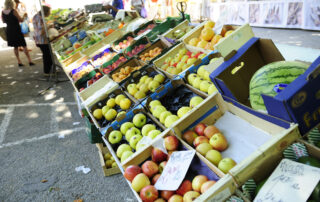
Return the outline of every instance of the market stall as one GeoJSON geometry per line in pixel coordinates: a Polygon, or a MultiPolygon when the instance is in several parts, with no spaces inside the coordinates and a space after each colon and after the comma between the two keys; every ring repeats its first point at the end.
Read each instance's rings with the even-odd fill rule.
{"type": "Polygon", "coordinates": [[[60,29],[59,34],[51,43],[54,52],[74,88],[77,99],[88,128],[87,132],[91,143],[97,143],[101,165],[105,176],[119,173],[123,174],[138,201],[221,201],[262,201],[271,196],[278,201],[289,201],[295,197],[301,200],[319,200],[320,158],[320,136],[317,128],[319,123],[319,70],[320,56],[313,63],[284,61],[283,57],[271,40],[256,38],[249,25],[235,26],[226,21],[219,28],[212,20],[195,25],[179,16],[167,18],[161,21],[157,19],[143,19],[129,11],[120,11],[117,18],[101,22],[90,23],[85,14],[60,29]],[[289,183],[274,183],[275,179],[280,179],[289,183]]]}

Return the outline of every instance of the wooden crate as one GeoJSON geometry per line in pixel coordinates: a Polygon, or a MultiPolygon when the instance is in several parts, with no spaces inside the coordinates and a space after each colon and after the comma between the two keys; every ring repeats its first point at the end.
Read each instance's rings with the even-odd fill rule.
{"type": "Polygon", "coordinates": [[[104,176],[110,176],[116,174],[121,173],[119,168],[118,167],[110,168],[107,169],[105,163],[104,156],[106,153],[110,153],[107,147],[104,147],[102,143],[97,143],[99,144],[96,144],[97,149],[98,147],[98,152],[101,166],[104,174],[104,176]]]}
{"type": "MultiPolygon", "coordinates": [[[[162,35],[162,36],[172,39],[173,37],[172,35],[176,30],[181,29],[186,29],[187,27],[191,27],[193,30],[193,27],[191,26],[189,26],[189,21],[187,20],[185,20],[179,24],[175,27],[169,30],[163,34],[162,35]]],[[[190,32],[187,32],[184,36],[177,40],[179,41],[183,41],[188,35],[186,35],[190,32]]]]}

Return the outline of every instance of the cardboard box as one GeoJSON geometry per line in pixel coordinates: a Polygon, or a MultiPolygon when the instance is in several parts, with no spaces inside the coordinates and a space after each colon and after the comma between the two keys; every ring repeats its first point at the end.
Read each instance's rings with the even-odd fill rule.
{"type": "Polygon", "coordinates": [[[132,44],[126,48],[122,50],[122,53],[128,58],[129,58],[133,57],[137,55],[146,48],[148,48],[151,44],[148,38],[147,37],[143,37],[139,39],[140,40],[134,41],[136,42],[132,44]],[[131,53],[133,55],[129,55],[130,53],[128,53],[136,48],[134,47],[140,46],[140,45],[144,45],[144,47],[141,51],[134,54],[131,53]]]}
{"type": "MultiPolygon", "coordinates": [[[[210,76],[219,90],[221,94],[225,96],[229,101],[235,101],[249,107],[251,106],[249,100],[249,84],[252,77],[257,70],[267,64],[277,61],[282,61],[284,58],[271,40],[266,39],[252,38],[243,46],[237,51],[235,55],[218,67],[210,76]],[[231,72],[237,67],[242,67],[234,74],[231,72]]],[[[299,123],[299,127],[301,134],[305,134],[320,122],[319,115],[319,88],[320,76],[318,76],[320,56],[308,69],[304,74],[300,76],[281,92],[274,97],[262,95],[269,115],[273,116],[292,122],[299,123]]]]}
{"type": "MultiPolygon", "coordinates": [[[[245,178],[250,173],[250,169],[247,169],[248,165],[252,164],[259,163],[261,158],[265,151],[272,150],[277,151],[298,139],[300,136],[298,129],[297,124],[290,126],[290,123],[286,123],[286,127],[283,127],[262,119],[222,100],[221,94],[216,93],[208,98],[203,106],[197,106],[195,112],[182,122],[175,125],[173,129],[178,137],[181,137],[184,132],[193,128],[199,123],[212,124],[219,128],[222,133],[226,137],[229,144],[228,148],[220,154],[224,157],[229,157],[233,159],[237,162],[237,165],[230,170],[231,176],[237,175],[245,178]]],[[[226,188],[221,195],[225,197],[217,201],[222,201],[230,197],[233,192],[226,188]]],[[[215,199],[220,196],[213,196],[209,199],[215,199]]],[[[211,165],[217,169],[217,166],[211,165]]]]}
{"type": "Polygon", "coordinates": [[[107,168],[105,163],[104,156],[106,153],[110,153],[107,147],[103,146],[103,144],[102,143],[98,143],[97,145],[96,143],[96,146],[98,150],[99,158],[100,162],[103,172],[104,176],[109,176],[121,173],[120,169],[118,167],[108,168],[107,168]]]}
{"type": "Polygon", "coordinates": [[[99,68],[101,66],[105,63],[113,59],[113,58],[117,53],[113,51],[113,49],[109,47],[106,48],[98,53],[99,54],[94,55],[90,60],[92,64],[93,64],[95,68],[99,68]],[[110,54],[110,58],[107,60],[102,61],[104,62],[100,62],[101,58],[104,57],[105,54],[110,54]]]}
{"type": "MultiPolygon", "coordinates": [[[[188,27],[192,29],[195,27],[189,25],[189,21],[187,20],[185,20],[179,24],[175,27],[169,30],[163,34],[162,35],[162,36],[172,39],[174,39],[173,34],[175,31],[180,30],[186,30],[188,27]]],[[[188,33],[190,32],[186,32],[186,34],[184,36],[177,40],[178,41],[183,41],[186,36],[187,38],[187,33],[188,33]]]]}

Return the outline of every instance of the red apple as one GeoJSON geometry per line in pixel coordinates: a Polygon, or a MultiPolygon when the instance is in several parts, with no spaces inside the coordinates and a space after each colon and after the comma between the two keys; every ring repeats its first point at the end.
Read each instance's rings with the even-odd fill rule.
{"type": "Polygon", "coordinates": [[[219,133],[220,133],[219,129],[213,125],[210,125],[209,127],[208,125],[204,131],[204,135],[208,138],[210,139],[214,134],[219,133]]]}
{"type": "Polygon", "coordinates": [[[152,185],[154,185],[157,181],[161,175],[162,174],[156,174],[152,179],[152,185]]]}
{"type": "Polygon", "coordinates": [[[207,137],[203,136],[199,136],[196,138],[195,139],[193,143],[194,147],[196,147],[201,144],[204,143],[209,143],[209,139],[207,137]]]}
{"type": "Polygon", "coordinates": [[[198,135],[203,136],[204,135],[204,131],[206,127],[207,126],[203,123],[200,123],[196,125],[194,129],[194,130],[198,135]]]}
{"type": "Polygon", "coordinates": [[[159,169],[157,164],[155,162],[151,161],[145,161],[147,162],[143,163],[142,168],[143,173],[149,177],[149,178],[156,174],[157,172],[158,174],[159,169]]]}
{"type": "Polygon", "coordinates": [[[213,135],[210,139],[209,143],[212,145],[213,149],[220,151],[224,151],[228,146],[228,143],[225,137],[220,133],[217,133],[213,135]]]}
{"type": "Polygon", "coordinates": [[[160,175],[162,173],[167,163],[167,161],[164,161],[160,163],[159,165],[159,169],[160,175]]]}
{"type": "Polygon", "coordinates": [[[171,191],[165,190],[163,191],[161,191],[161,197],[166,200],[170,200],[168,199],[175,194],[175,191],[171,191]]]}
{"type": "Polygon", "coordinates": [[[215,181],[212,180],[208,181],[202,184],[201,189],[201,193],[203,194],[205,192],[212,186],[217,182],[215,181]]]}
{"type": "Polygon", "coordinates": [[[194,132],[195,131],[190,130],[188,131],[187,131],[182,135],[182,139],[186,141],[189,145],[192,145],[195,138],[199,136],[194,132]]]}
{"type": "Polygon", "coordinates": [[[128,166],[125,170],[124,177],[131,182],[132,182],[132,181],[136,175],[142,172],[141,168],[139,166],[135,165],[132,165],[128,166]]]}
{"type": "Polygon", "coordinates": [[[157,163],[159,163],[166,160],[167,158],[167,154],[162,151],[161,150],[157,148],[153,148],[151,153],[152,161],[153,161],[157,163]]]}
{"type": "Polygon", "coordinates": [[[177,150],[177,149],[179,145],[179,139],[178,141],[177,137],[173,136],[167,136],[164,140],[166,149],[170,151],[174,151],[177,150]]]}
{"type": "Polygon", "coordinates": [[[176,193],[182,196],[187,192],[192,190],[192,185],[191,181],[187,180],[185,180],[181,183],[180,187],[176,190],[176,193]]]}
{"type": "Polygon", "coordinates": [[[200,192],[202,184],[208,181],[208,178],[206,176],[202,175],[197,175],[192,181],[192,187],[194,191],[200,192]]]}
{"type": "Polygon", "coordinates": [[[141,197],[142,201],[147,202],[151,202],[155,201],[158,197],[158,192],[156,188],[152,185],[149,185],[145,187],[140,191],[140,199],[141,197]]]}
{"type": "Polygon", "coordinates": [[[171,196],[169,200],[167,201],[170,202],[183,202],[183,197],[180,195],[176,194],[172,196],[171,196]]]}

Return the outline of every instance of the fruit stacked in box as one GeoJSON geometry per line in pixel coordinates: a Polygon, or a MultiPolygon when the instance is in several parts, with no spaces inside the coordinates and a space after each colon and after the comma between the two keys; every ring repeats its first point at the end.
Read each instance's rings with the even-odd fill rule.
{"type": "Polygon", "coordinates": [[[72,70],[70,74],[74,82],[75,82],[80,79],[84,76],[88,74],[89,73],[94,70],[94,69],[93,65],[89,62],[84,62],[81,66],[77,68],[72,70]]]}
{"type": "Polygon", "coordinates": [[[140,39],[135,42],[135,43],[128,47],[124,50],[124,54],[129,58],[133,57],[137,55],[142,51],[148,46],[150,45],[150,43],[147,37],[144,37],[140,39]]]}
{"type": "Polygon", "coordinates": [[[137,29],[137,30],[134,31],[134,34],[137,36],[139,36],[146,32],[146,31],[151,30],[156,26],[155,22],[153,20],[148,22],[144,25],[142,25],[142,27],[137,29]]]}
{"type": "Polygon", "coordinates": [[[204,26],[199,27],[196,31],[185,39],[184,40],[185,43],[189,45],[204,49],[210,50],[214,50],[214,46],[219,43],[219,41],[231,34],[233,31],[233,27],[231,26],[224,26],[220,34],[218,34],[213,31],[215,24],[215,23],[211,21],[207,21],[204,25],[204,26]]]}
{"type": "Polygon", "coordinates": [[[101,66],[105,63],[112,59],[116,54],[111,48],[108,48],[106,49],[92,58],[92,63],[95,67],[99,67],[101,66]]]}
{"type": "Polygon", "coordinates": [[[93,84],[101,78],[102,78],[103,75],[102,74],[98,69],[95,69],[88,74],[84,76],[76,82],[75,81],[75,85],[79,91],[80,92],[87,88],[91,85],[93,84]]]}
{"type": "Polygon", "coordinates": [[[193,29],[193,26],[189,26],[189,21],[187,20],[185,20],[174,28],[163,35],[164,37],[175,40],[181,39],[184,35],[193,29]]]}
{"type": "Polygon", "coordinates": [[[90,109],[90,111],[100,128],[103,128],[109,126],[112,122],[116,120],[117,117],[121,118],[125,117],[128,112],[135,107],[135,103],[128,97],[120,89],[116,89],[116,90],[109,94],[105,98],[93,105],[90,109]]]}
{"type": "Polygon", "coordinates": [[[134,72],[140,69],[144,65],[133,57],[132,59],[130,59],[124,63],[116,69],[111,72],[111,77],[114,81],[118,83],[123,82],[134,72]]]}
{"type": "Polygon", "coordinates": [[[160,58],[154,61],[155,66],[158,68],[169,74],[171,78],[181,73],[194,66],[197,66],[203,62],[202,59],[206,57],[206,54],[205,54],[201,52],[193,52],[187,49],[184,44],[181,43],[181,44],[172,49],[160,58]]]}
{"type": "Polygon", "coordinates": [[[127,59],[121,52],[120,54],[116,55],[109,61],[103,64],[101,68],[103,73],[106,74],[108,74],[114,70],[118,67],[123,63],[127,61],[127,59]]]}
{"type": "Polygon", "coordinates": [[[134,43],[134,35],[131,33],[129,33],[127,34],[120,39],[114,42],[113,46],[114,50],[119,51],[125,49],[134,43]]]}
{"type": "Polygon", "coordinates": [[[155,120],[147,113],[142,109],[140,108],[136,108],[131,111],[131,113],[127,114],[125,119],[119,124],[113,124],[111,129],[110,127],[104,136],[110,144],[112,148],[115,152],[121,163],[125,162],[128,158],[136,152],[143,148],[146,145],[140,142],[141,139],[146,136],[154,138],[161,134],[163,130],[159,125],[156,120],[155,120]]]}
{"type": "Polygon", "coordinates": [[[106,153],[104,153],[103,156],[105,163],[105,165],[107,169],[112,168],[113,168],[117,167],[117,163],[115,161],[114,157],[112,157],[112,155],[108,152],[106,153]]]}
{"type": "Polygon", "coordinates": [[[168,81],[167,77],[163,74],[160,72],[156,71],[153,67],[150,66],[142,70],[137,71],[129,80],[125,82],[123,86],[128,93],[135,98],[135,99],[140,101],[156,91],[158,88],[168,81]]]}
{"type": "Polygon", "coordinates": [[[156,47],[152,49],[147,52],[144,53],[139,56],[139,59],[145,62],[149,62],[150,61],[157,56],[160,55],[163,49],[158,47],[156,47]]]}
{"type": "Polygon", "coordinates": [[[148,108],[154,117],[156,117],[166,128],[170,127],[181,118],[182,118],[189,112],[203,101],[205,98],[199,95],[191,89],[186,86],[182,80],[176,80],[169,82],[165,85],[164,90],[167,93],[161,97],[157,100],[148,99],[145,104],[148,108]]]}
{"type": "Polygon", "coordinates": [[[154,60],[162,55],[169,47],[168,45],[163,42],[163,41],[159,39],[160,40],[155,41],[152,45],[138,54],[138,58],[142,61],[146,63],[154,61],[154,60]]]}
{"type": "Polygon", "coordinates": [[[168,135],[164,139],[164,144],[168,154],[167,154],[158,148],[150,146],[145,150],[143,156],[139,155],[133,160],[124,165],[125,169],[124,176],[130,183],[132,189],[138,193],[142,201],[179,201],[190,202],[194,200],[202,194],[209,190],[219,179],[219,178],[205,163],[201,161],[197,155],[195,155],[188,170],[186,175],[179,186],[177,190],[157,190],[155,185],[162,173],[173,152],[188,150],[179,140],[176,136],[168,135]]]}

